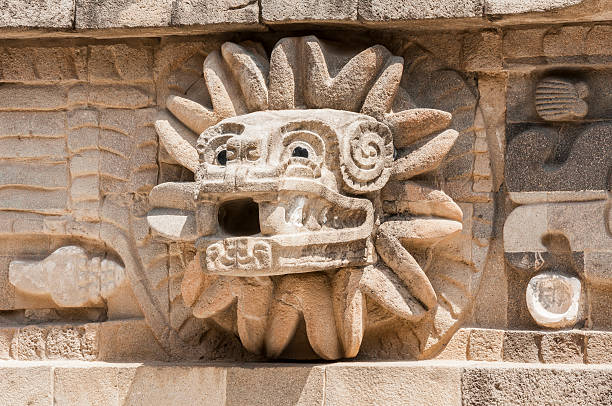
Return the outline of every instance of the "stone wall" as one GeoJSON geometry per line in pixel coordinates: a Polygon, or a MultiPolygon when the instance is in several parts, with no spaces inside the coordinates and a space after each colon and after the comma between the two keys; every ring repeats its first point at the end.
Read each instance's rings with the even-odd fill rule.
{"type": "MultiPolygon", "coordinates": [[[[147,403],[153,389],[171,385],[166,400],[185,404],[264,404],[271,399],[286,399],[288,404],[611,404],[609,363],[612,363],[612,5],[609,0],[400,2],[392,1],[134,1],[10,1],[0,2],[0,360],[0,373],[22,384],[2,390],[2,404],[147,403]],[[290,94],[292,111],[334,108],[349,117],[368,115],[393,131],[391,146],[377,141],[392,163],[380,171],[391,181],[377,190],[372,181],[350,180],[345,160],[355,142],[323,144],[332,158],[343,160],[312,173],[334,174],[334,202],[346,205],[335,231],[353,227],[360,214],[356,200],[371,202],[372,231],[360,240],[346,240],[340,254],[333,242],[320,252],[311,247],[318,237],[304,237],[284,255],[270,252],[271,261],[334,262],[341,271],[284,279],[273,270],[248,283],[229,253],[228,276],[207,280],[202,269],[212,270],[197,239],[210,222],[221,223],[221,214],[205,211],[212,194],[235,193],[244,200],[262,195],[259,189],[241,189],[247,170],[209,190],[214,171],[204,163],[211,138],[250,125],[245,113],[274,110],[273,96],[290,94]],[[355,358],[358,362],[331,364],[247,364],[274,358],[307,360],[355,358]],[[439,221],[450,230],[423,228],[412,234],[397,234],[416,218],[439,221]],[[258,324],[284,305],[296,313],[279,313],[279,331],[258,324]],[[331,334],[340,350],[331,348],[325,311],[340,332],[331,334]],[[357,83],[370,71],[374,72],[365,94],[357,83]],[[421,288],[429,286],[435,295],[431,306],[421,288]],[[288,334],[277,354],[268,349],[288,334]],[[403,272],[406,261],[414,263],[410,279],[403,272]],[[200,361],[223,361],[235,364],[193,365],[200,361]],[[272,288],[271,304],[259,301],[272,288]],[[445,148],[444,135],[455,140],[445,148]]],[[[311,134],[323,129],[291,122],[278,129],[311,134]]],[[[315,152],[300,140],[296,173],[310,173],[300,154],[315,152]]],[[[274,114],[265,119],[266,125],[285,116],[274,114]]],[[[300,210],[299,227],[308,225],[300,210]]]]}

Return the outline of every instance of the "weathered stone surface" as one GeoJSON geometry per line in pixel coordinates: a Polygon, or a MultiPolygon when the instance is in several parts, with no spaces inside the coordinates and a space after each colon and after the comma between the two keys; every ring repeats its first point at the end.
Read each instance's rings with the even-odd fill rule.
{"type": "Polygon", "coordinates": [[[378,403],[388,405],[410,404],[417,405],[430,405],[434,404],[461,405],[461,375],[460,370],[433,366],[411,367],[406,364],[401,366],[365,364],[347,364],[326,367],[325,404],[337,405],[374,404],[378,403]],[[441,385],[445,390],[440,390],[441,385]]]}
{"type": "Polygon", "coordinates": [[[172,1],[168,0],[146,0],[142,1],[124,0],[114,0],[101,2],[93,0],[76,0],[76,20],[75,24],[77,29],[85,29],[131,27],[146,27],[169,26],[171,19],[172,1]]]}
{"type": "Polygon", "coordinates": [[[218,1],[196,0],[179,0],[173,2],[172,17],[172,24],[180,26],[185,25],[202,25],[225,24],[234,24],[238,26],[249,25],[253,25],[259,23],[259,3],[248,0],[228,0],[218,1]]]}
{"type": "Polygon", "coordinates": [[[470,332],[469,345],[467,351],[467,356],[468,360],[477,361],[502,361],[502,350],[504,342],[504,331],[500,330],[495,330],[475,329],[470,332]]]}
{"type": "Polygon", "coordinates": [[[423,0],[408,2],[398,2],[391,0],[360,0],[359,5],[359,16],[367,21],[409,20],[414,19],[441,18],[454,18],[481,17],[483,14],[483,5],[481,0],[462,0],[450,2],[434,2],[423,0]]]}
{"type": "Polygon", "coordinates": [[[258,365],[253,367],[233,367],[227,369],[225,380],[225,405],[237,406],[246,404],[261,405],[271,402],[277,405],[324,405],[325,383],[325,367],[307,365],[303,366],[295,365],[289,365],[282,367],[271,367],[258,365]]]}
{"type": "MultiPolygon", "coordinates": [[[[381,266],[363,267],[374,264],[370,242],[374,211],[369,200],[347,196],[379,192],[392,175],[397,183],[437,170],[460,134],[454,130],[444,130],[453,117],[441,110],[412,108],[393,112],[393,102],[399,92],[402,58],[394,57],[383,46],[373,46],[361,51],[341,52],[335,46],[311,36],[281,39],[274,48],[269,61],[258,43],[223,44],[220,51],[209,54],[203,62],[203,77],[212,99],[202,104],[181,95],[172,95],[165,100],[168,109],[177,120],[162,112],[155,125],[162,144],[174,160],[195,173],[195,182],[167,183],[156,186],[148,196],[153,207],[146,219],[155,233],[178,242],[196,244],[201,269],[189,267],[181,289],[196,318],[217,320],[228,316],[226,310],[235,301],[235,321],[227,320],[248,351],[278,358],[298,334],[300,320],[304,320],[307,338],[314,353],[325,359],[356,356],[364,333],[365,295],[396,316],[414,323],[422,319],[426,310],[436,308],[436,292],[411,253],[460,232],[463,216],[458,206],[446,194],[416,185],[396,188],[402,202],[393,210],[403,217],[379,226],[375,246],[382,260],[381,266]],[[394,163],[392,146],[405,149],[394,163]],[[316,272],[325,270],[337,270],[338,279],[316,272]],[[411,146],[428,135],[433,135],[424,145],[411,146]],[[200,134],[195,146],[188,129],[200,134]],[[440,218],[404,218],[408,214],[440,218]],[[340,262],[334,252],[342,246],[343,252],[340,262]],[[246,174],[254,164],[260,174],[246,174]],[[251,220],[242,224],[235,222],[240,216],[251,220]],[[235,182],[227,182],[228,173],[234,173],[235,182]],[[274,166],[281,176],[269,172],[274,166]]],[[[449,290],[444,303],[452,306],[453,315],[462,315],[468,303],[453,284],[440,278],[437,285],[440,291],[449,290]]],[[[479,159],[479,176],[485,176],[489,160],[479,159]]],[[[463,289],[472,290],[472,284],[456,281],[463,289]]],[[[483,239],[491,233],[483,225],[483,239]]]]}
{"type": "Polygon", "coordinates": [[[594,364],[605,363],[609,364],[612,363],[612,352],[609,350],[612,345],[612,335],[608,332],[590,332],[585,334],[586,346],[585,353],[586,351],[585,359],[585,363],[594,364]]]}
{"type": "Polygon", "coordinates": [[[556,0],[534,1],[510,0],[484,0],[485,10],[487,14],[515,14],[531,12],[539,12],[558,9],[578,4],[584,0],[556,0]]]}
{"type": "Polygon", "coordinates": [[[611,386],[612,382],[612,372],[609,368],[592,370],[574,367],[554,368],[545,368],[525,367],[521,368],[507,367],[499,367],[471,368],[467,367],[462,377],[463,405],[522,404],[580,404],[605,405],[609,403],[612,398],[611,386]]]}
{"type": "Polygon", "coordinates": [[[506,331],[504,334],[503,349],[503,360],[511,362],[534,363],[540,362],[539,350],[541,341],[541,333],[530,331],[506,331]]]}
{"type": "Polygon", "coordinates": [[[8,406],[29,405],[44,406],[53,404],[53,372],[51,366],[33,366],[26,368],[16,366],[14,367],[0,367],[0,403],[8,406]]]}
{"type": "Polygon", "coordinates": [[[74,0],[45,0],[36,2],[32,2],[27,0],[3,0],[0,4],[0,27],[33,27],[63,29],[71,28],[74,20],[73,16],[74,4],[74,0]]]}
{"type": "Polygon", "coordinates": [[[130,320],[125,320],[111,321],[100,324],[98,333],[99,351],[98,359],[105,361],[122,361],[129,360],[133,361],[154,360],[162,360],[167,359],[167,355],[157,342],[146,323],[141,319],[134,319],[130,320]]]}
{"type": "Polygon", "coordinates": [[[546,363],[584,363],[585,341],[585,336],[581,333],[574,333],[562,332],[560,333],[547,333],[542,335],[540,353],[542,361],[546,363]]]}
{"type": "Polygon", "coordinates": [[[266,23],[275,23],[305,21],[320,21],[325,22],[348,21],[357,21],[357,16],[358,0],[340,1],[328,1],[322,2],[317,0],[303,1],[297,3],[286,0],[264,0],[261,2],[262,14],[262,20],[266,23]]]}

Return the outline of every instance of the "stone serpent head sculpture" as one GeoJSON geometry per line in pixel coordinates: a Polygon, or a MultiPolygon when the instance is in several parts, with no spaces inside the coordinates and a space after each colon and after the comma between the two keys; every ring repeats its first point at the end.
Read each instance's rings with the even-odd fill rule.
{"type": "Polygon", "coordinates": [[[152,208],[147,217],[151,228],[167,239],[193,244],[197,253],[185,271],[181,284],[182,298],[196,317],[210,319],[237,334],[247,351],[279,358],[293,338],[299,323],[304,322],[309,345],[319,357],[330,360],[357,356],[372,307],[416,325],[437,307],[438,297],[414,252],[424,253],[438,242],[462,230],[462,210],[444,193],[409,179],[437,169],[459,135],[448,127],[452,114],[438,110],[417,108],[399,85],[405,62],[378,44],[354,55],[311,36],[279,40],[269,59],[261,45],[249,42],[238,44],[228,42],[205,59],[203,76],[210,100],[193,101],[188,95],[171,95],[165,105],[172,114],[164,113],[154,124],[164,147],[177,162],[195,174],[194,182],[169,182],[158,185],[148,195],[152,208]]]}

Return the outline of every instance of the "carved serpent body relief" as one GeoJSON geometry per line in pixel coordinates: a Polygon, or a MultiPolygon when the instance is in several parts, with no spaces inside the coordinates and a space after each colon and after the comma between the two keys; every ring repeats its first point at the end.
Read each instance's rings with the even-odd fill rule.
{"type": "MultiPolygon", "coordinates": [[[[420,183],[419,176],[437,169],[460,134],[448,128],[452,115],[441,110],[417,108],[400,86],[404,60],[378,45],[350,57],[314,37],[284,38],[274,47],[269,61],[261,45],[227,43],[205,59],[203,76],[210,98],[209,108],[182,95],[171,95],[165,104],[172,115],[163,112],[155,124],[161,143],[179,164],[195,173],[193,182],[162,183],[150,191],[148,223],[159,236],[194,248],[196,255],[184,270],[181,286],[183,300],[197,318],[211,319],[220,326],[236,333],[248,351],[278,358],[286,350],[303,320],[309,345],[317,356],[329,360],[357,356],[367,327],[373,308],[425,331],[422,325],[434,323],[440,298],[424,269],[431,260],[431,248],[462,231],[462,209],[445,193],[420,183]]],[[[427,338],[422,338],[420,353],[425,349],[427,338]]]]}

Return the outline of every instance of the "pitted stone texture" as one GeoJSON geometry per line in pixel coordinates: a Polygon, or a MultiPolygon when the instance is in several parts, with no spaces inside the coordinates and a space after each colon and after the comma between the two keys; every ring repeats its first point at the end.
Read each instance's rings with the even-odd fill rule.
{"type": "Polygon", "coordinates": [[[259,23],[259,5],[257,1],[245,0],[223,0],[219,1],[201,0],[179,0],[173,2],[172,19],[172,25],[176,26],[191,25],[235,24],[238,26],[245,25],[251,25],[259,23]]]}
{"type": "Polygon", "coordinates": [[[76,29],[94,29],[128,27],[150,27],[169,26],[171,20],[172,0],[145,0],[141,1],[129,0],[107,0],[103,1],[91,0],[76,0],[76,29]]]}
{"type": "Polygon", "coordinates": [[[24,405],[41,406],[49,406],[54,404],[53,397],[53,368],[49,366],[32,366],[28,368],[18,367],[0,367],[0,404],[7,406],[20,406],[24,405]]]}
{"type": "Polygon", "coordinates": [[[309,21],[335,22],[340,21],[357,21],[357,15],[358,0],[335,0],[331,1],[311,0],[297,2],[289,0],[263,0],[261,3],[263,21],[267,23],[279,23],[286,22],[309,21]]]}
{"type": "Polygon", "coordinates": [[[583,368],[567,367],[560,368],[508,367],[493,367],[475,368],[467,367],[464,373],[462,381],[463,405],[474,406],[480,406],[500,404],[506,405],[555,404],[595,405],[600,406],[608,405],[612,400],[612,372],[609,368],[588,370],[583,368]]]}
{"type": "Polygon", "coordinates": [[[545,0],[541,1],[533,0],[485,0],[485,10],[488,15],[507,14],[515,14],[533,12],[540,12],[558,9],[579,4],[584,0],[545,0]]]}
{"type": "Polygon", "coordinates": [[[21,0],[2,0],[0,3],[0,27],[29,27],[52,28],[60,29],[63,28],[72,28],[73,22],[74,0],[43,0],[39,1],[21,0]]]}
{"type": "Polygon", "coordinates": [[[325,404],[334,405],[376,404],[393,405],[443,405],[456,406],[461,405],[461,371],[457,368],[438,368],[434,366],[410,366],[406,365],[396,366],[392,364],[348,364],[325,367],[325,404]]]}
{"type": "Polygon", "coordinates": [[[481,0],[432,1],[426,0],[422,0],[406,2],[400,2],[392,0],[360,0],[359,5],[359,16],[366,21],[381,21],[420,19],[482,17],[483,13],[483,5],[481,0]]]}

